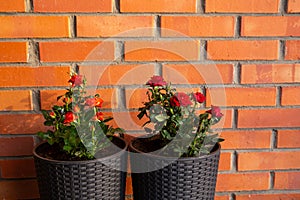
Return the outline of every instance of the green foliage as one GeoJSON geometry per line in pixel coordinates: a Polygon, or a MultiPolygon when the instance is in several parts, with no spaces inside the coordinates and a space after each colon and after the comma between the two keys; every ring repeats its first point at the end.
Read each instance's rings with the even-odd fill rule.
{"type": "Polygon", "coordinates": [[[57,101],[62,101],[64,105],[54,105],[51,111],[41,111],[45,120],[43,125],[51,127],[50,129],[44,132],[41,131],[37,133],[41,138],[47,141],[50,145],[57,144],[71,157],[77,157],[85,159],[93,159],[95,154],[95,153],[108,146],[110,141],[115,133],[122,133],[125,131],[120,128],[113,128],[105,123],[113,119],[110,117],[104,119],[101,107],[103,101],[97,93],[95,96],[87,95],[85,90],[86,82],[85,78],[74,73],[69,81],[70,85],[65,94],[57,97],[57,101]]]}
{"type": "Polygon", "coordinates": [[[142,126],[146,126],[149,122],[154,124],[154,130],[150,130],[149,128],[145,128],[147,132],[158,135],[164,144],[168,144],[168,155],[170,149],[179,156],[186,157],[198,156],[201,154],[205,154],[209,153],[213,146],[217,143],[224,140],[217,134],[212,132],[211,126],[219,122],[223,115],[218,107],[214,106],[209,110],[199,115],[195,114],[205,99],[204,95],[198,92],[189,94],[175,91],[177,90],[171,87],[171,84],[167,84],[161,76],[154,76],[146,83],[149,85],[147,93],[148,101],[144,102],[144,106],[139,109],[138,118],[141,119],[146,116],[149,120],[142,126]]]}

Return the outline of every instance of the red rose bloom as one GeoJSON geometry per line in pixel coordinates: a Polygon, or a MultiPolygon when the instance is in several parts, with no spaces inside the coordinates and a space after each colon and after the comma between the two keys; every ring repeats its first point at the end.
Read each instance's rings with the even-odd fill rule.
{"type": "Polygon", "coordinates": [[[175,107],[179,107],[180,105],[180,103],[176,96],[172,96],[170,99],[170,102],[171,106],[175,107]]]}
{"type": "Polygon", "coordinates": [[[167,84],[161,76],[154,76],[156,75],[152,76],[150,80],[145,84],[148,85],[152,87],[158,86],[162,86],[167,85],[167,84]]]}
{"type": "Polygon", "coordinates": [[[193,93],[193,96],[197,102],[202,103],[206,100],[205,96],[201,93],[199,92],[195,92],[197,93],[193,93]]]}
{"type": "Polygon", "coordinates": [[[82,84],[83,82],[83,76],[81,75],[73,75],[69,81],[67,81],[73,85],[71,86],[78,86],[82,84]]]}
{"type": "Polygon", "coordinates": [[[86,100],[85,104],[90,107],[95,107],[93,106],[98,107],[100,107],[98,108],[102,107],[103,100],[100,98],[94,97],[96,98],[92,98],[86,99],[86,100]]]}
{"type": "Polygon", "coordinates": [[[182,92],[180,92],[176,94],[176,96],[180,103],[180,105],[186,107],[184,106],[192,105],[192,103],[189,96],[186,94],[182,92]]]}
{"type": "Polygon", "coordinates": [[[65,124],[73,122],[75,120],[75,116],[74,116],[73,112],[69,111],[67,113],[66,111],[64,122],[63,123],[65,124]]]}
{"type": "Polygon", "coordinates": [[[219,118],[220,118],[224,115],[221,113],[221,109],[217,106],[214,106],[212,105],[210,110],[206,111],[206,112],[211,114],[213,116],[219,118]]]}
{"type": "Polygon", "coordinates": [[[96,118],[101,121],[105,120],[104,119],[104,114],[101,112],[97,112],[96,114],[96,118]]]}

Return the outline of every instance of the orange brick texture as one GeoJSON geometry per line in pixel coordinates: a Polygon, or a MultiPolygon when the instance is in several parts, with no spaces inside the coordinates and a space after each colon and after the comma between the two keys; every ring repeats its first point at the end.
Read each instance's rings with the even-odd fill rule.
{"type": "MultiPolygon", "coordinates": [[[[225,115],[220,124],[216,127],[226,140],[222,144],[222,149],[215,200],[300,200],[300,103],[300,0],[53,0],[0,0],[0,199],[35,199],[39,197],[32,155],[32,149],[39,141],[35,134],[38,130],[45,130],[41,110],[48,110],[56,100],[56,96],[62,93],[67,85],[68,73],[75,71],[85,75],[91,88],[88,93],[98,92],[105,101],[103,105],[104,112],[114,117],[112,124],[125,128],[129,136],[137,136],[144,132],[141,126],[144,122],[137,119],[137,109],[146,99],[144,83],[154,74],[162,76],[183,91],[200,91],[206,94],[205,110],[212,105],[220,105],[225,115]]],[[[127,179],[126,200],[133,200],[130,172],[127,179]]]]}

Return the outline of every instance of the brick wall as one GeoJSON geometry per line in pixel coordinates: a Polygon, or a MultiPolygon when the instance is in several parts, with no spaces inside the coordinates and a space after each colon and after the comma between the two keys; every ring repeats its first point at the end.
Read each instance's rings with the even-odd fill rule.
{"type": "MultiPolygon", "coordinates": [[[[222,122],[222,135],[226,140],[222,145],[222,151],[217,188],[216,200],[253,200],[300,199],[300,61],[300,0],[56,0],[0,0],[0,172],[0,199],[16,199],[37,198],[38,194],[32,157],[32,150],[37,141],[35,134],[38,130],[44,129],[42,122],[41,109],[48,109],[67,85],[68,73],[74,70],[86,75],[90,83],[97,85],[99,92],[106,101],[104,107],[109,114],[113,110],[115,123],[127,130],[129,134],[140,133],[142,122],[137,122],[136,113],[141,101],[145,98],[143,84],[154,74],[162,74],[167,81],[171,81],[182,90],[189,88],[202,91],[209,97],[205,106],[220,105],[226,115],[222,122]]],[[[127,195],[130,200],[132,192],[128,176],[127,195]]]]}

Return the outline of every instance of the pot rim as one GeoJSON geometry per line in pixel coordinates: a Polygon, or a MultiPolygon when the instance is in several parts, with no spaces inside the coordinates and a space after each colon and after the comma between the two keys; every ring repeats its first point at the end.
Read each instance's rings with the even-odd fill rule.
{"type": "Polygon", "coordinates": [[[147,153],[144,152],[134,147],[134,142],[138,140],[144,138],[142,137],[137,137],[133,139],[132,139],[129,144],[129,149],[134,151],[129,152],[131,153],[139,153],[143,155],[144,156],[154,157],[166,160],[183,160],[181,161],[188,160],[192,160],[203,159],[214,155],[219,153],[221,149],[221,145],[220,143],[216,143],[217,147],[214,151],[206,155],[201,155],[197,157],[172,157],[174,156],[169,157],[160,155],[152,154],[151,152],[147,153]]]}
{"type": "Polygon", "coordinates": [[[37,149],[46,144],[48,144],[47,142],[43,142],[35,146],[33,150],[33,156],[44,161],[59,164],[81,164],[90,163],[99,162],[111,159],[115,157],[120,156],[125,153],[127,152],[128,145],[128,141],[127,143],[126,140],[120,137],[113,137],[118,139],[121,141],[125,144],[123,149],[122,147],[122,149],[118,147],[121,150],[116,153],[105,157],[92,159],[93,160],[85,160],[73,161],[57,160],[46,158],[41,156],[37,153],[37,149]]]}

